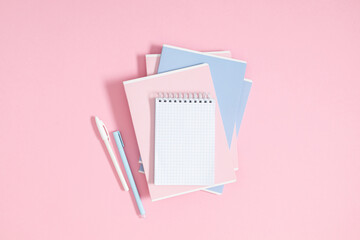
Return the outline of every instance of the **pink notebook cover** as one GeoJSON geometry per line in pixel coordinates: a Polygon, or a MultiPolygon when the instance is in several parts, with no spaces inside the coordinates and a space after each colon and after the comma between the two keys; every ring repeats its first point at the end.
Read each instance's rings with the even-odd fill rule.
{"type": "MultiPolygon", "coordinates": [[[[148,76],[151,75],[156,74],[158,69],[160,58],[161,55],[159,54],[147,54],[146,57],[146,71],[148,76]]],[[[228,57],[231,58],[231,52],[229,51],[215,51],[213,52],[208,52],[206,53],[212,54],[218,56],[228,57]]],[[[239,162],[237,158],[236,158],[234,162],[234,170],[238,170],[238,166],[239,162]]],[[[236,151],[237,153],[237,148],[236,144],[232,144],[231,147],[230,151],[236,151]]],[[[234,131],[232,142],[236,142],[236,128],[235,126],[234,131]]]]}
{"type": "Polygon", "coordinates": [[[222,126],[221,116],[218,105],[216,105],[215,114],[216,127],[215,132],[216,139],[215,148],[215,184],[210,186],[168,186],[154,185],[154,136],[155,104],[154,100],[158,95],[158,93],[185,93],[208,92],[212,97],[216,98],[215,91],[212,82],[210,70],[208,64],[199,65],[159,74],[149,76],[124,82],[124,86],[127,97],[135,132],[138,143],[151,198],[154,201],[163,199],[203,189],[208,187],[220,185],[236,181],[233,164],[237,157],[237,152],[229,150],[226,139],[225,132],[222,126]]]}

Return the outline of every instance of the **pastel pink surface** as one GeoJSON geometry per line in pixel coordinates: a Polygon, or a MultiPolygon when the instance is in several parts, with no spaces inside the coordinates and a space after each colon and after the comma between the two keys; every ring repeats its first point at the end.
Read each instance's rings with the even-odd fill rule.
{"type": "MultiPolygon", "coordinates": [[[[146,71],[147,75],[152,75],[157,73],[157,71],[160,59],[160,54],[148,54],[145,56],[146,66],[146,71]]],[[[214,52],[207,52],[210,54],[226,57],[231,57],[231,52],[229,51],[216,51],[214,52]]],[[[238,170],[239,161],[236,157],[234,160],[234,169],[237,170],[238,170]]],[[[232,140],[232,142],[236,143],[236,128],[234,128],[234,132],[232,140]]],[[[232,144],[231,147],[231,151],[236,151],[237,153],[237,146],[234,144],[232,144]]]]}
{"type": "MultiPolygon", "coordinates": [[[[178,92],[182,93],[191,92],[207,92],[216,100],[215,90],[213,86],[210,70],[207,64],[200,65],[160,74],[152,75],[146,77],[123,82],[130,110],[136,136],[142,160],[150,194],[152,201],[159,200],[170,197],[203,189],[208,186],[167,186],[154,184],[154,152],[155,126],[154,122],[155,118],[155,99],[159,93],[173,93],[178,92]]],[[[215,145],[215,173],[214,186],[233,182],[236,180],[234,172],[234,162],[237,158],[237,152],[235,147],[229,149],[227,144],[225,132],[222,124],[220,110],[216,103],[215,112],[215,134],[216,138],[215,145]]]]}
{"type": "Polygon", "coordinates": [[[71,0],[56,1],[35,0],[31,1],[0,1],[0,8],[0,239],[157,239],[221,239],[272,240],[337,239],[360,240],[360,116],[359,73],[360,51],[360,2],[355,0],[281,1],[234,1],[147,1],[71,0]],[[123,87],[122,81],[146,75],[144,57],[146,53],[159,53],[163,43],[201,51],[230,49],[234,58],[247,60],[246,76],[254,81],[238,139],[240,165],[236,183],[227,185],[222,196],[218,196],[197,192],[153,203],[149,198],[144,176],[136,172],[139,154],[123,87]],[[91,117],[98,114],[110,131],[120,129],[125,142],[125,150],[142,196],[147,218],[139,219],[130,194],[122,191],[91,117]]]}

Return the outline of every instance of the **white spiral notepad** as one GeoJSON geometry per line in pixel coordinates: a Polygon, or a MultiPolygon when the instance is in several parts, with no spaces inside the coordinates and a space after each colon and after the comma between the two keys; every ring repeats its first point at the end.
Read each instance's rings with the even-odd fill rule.
{"type": "Polygon", "coordinates": [[[209,98],[203,94],[177,95],[170,94],[155,99],[155,153],[154,176],[154,183],[157,185],[210,185],[214,183],[215,172],[215,100],[209,98]]]}

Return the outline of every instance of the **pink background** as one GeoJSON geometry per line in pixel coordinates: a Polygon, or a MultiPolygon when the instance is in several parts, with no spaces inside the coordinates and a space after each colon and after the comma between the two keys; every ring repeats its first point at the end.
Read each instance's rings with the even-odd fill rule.
{"type": "Polygon", "coordinates": [[[343,1],[195,1],[189,5],[186,1],[86,1],[82,0],[46,1],[2,1],[0,8],[0,239],[229,239],[360,239],[360,70],[360,1],[343,1]],[[106,123],[110,131],[121,129],[133,171],[137,170],[139,154],[122,84],[123,80],[145,76],[145,53],[159,53],[163,43],[204,51],[229,49],[234,57],[248,61],[246,77],[254,81],[239,138],[240,169],[237,173],[238,181],[227,186],[222,197],[200,192],[152,203],[149,198],[143,174],[134,174],[148,215],[145,220],[139,219],[131,196],[121,190],[113,169],[96,132],[90,116],[97,115],[106,123]]]}

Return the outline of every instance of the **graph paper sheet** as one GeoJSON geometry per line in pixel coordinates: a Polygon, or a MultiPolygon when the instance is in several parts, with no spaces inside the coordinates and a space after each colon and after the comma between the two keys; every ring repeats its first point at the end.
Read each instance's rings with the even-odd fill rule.
{"type": "Polygon", "coordinates": [[[155,153],[154,176],[154,183],[157,185],[209,185],[214,184],[215,170],[214,162],[215,160],[215,103],[214,99],[191,99],[169,98],[155,98],[155,153]]]}

